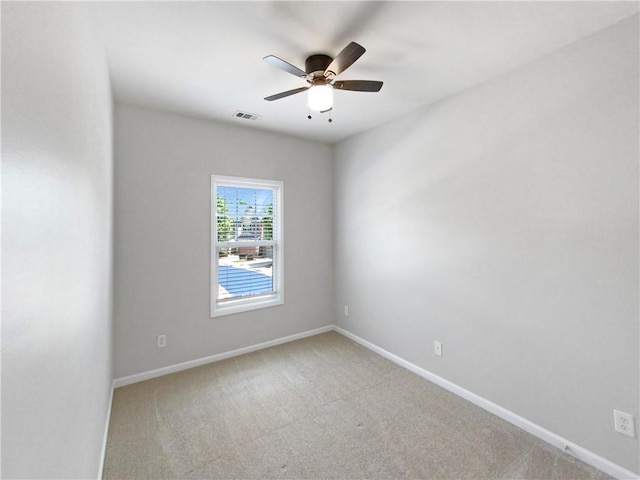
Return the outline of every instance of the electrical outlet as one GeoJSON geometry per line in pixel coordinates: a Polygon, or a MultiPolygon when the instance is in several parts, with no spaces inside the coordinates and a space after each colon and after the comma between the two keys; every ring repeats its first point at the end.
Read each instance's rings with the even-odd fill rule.
{"type": "Polygon", "coordinates": [[[157,336],[157,348],[162,348],[166,347],[167,338],[166,334],[161,334],[157,336]]]}
{"type": "Polygon", "coordinates": [[[346,304],[344,307],[344,314],[345,316],[349,316],[349,308],[346,304]]]}
{"type": "Polygon", "coordinates": [[[438,356],[442,356],[442,343],[439,341],[434,341],[434,354],[438,356]]]}
{"type": "Polygon", "coordinates": [[[635,438],[635,434],[634,417],[630,414],[616,410],[614,410],[614,430],[630,437],[635,438]]]}

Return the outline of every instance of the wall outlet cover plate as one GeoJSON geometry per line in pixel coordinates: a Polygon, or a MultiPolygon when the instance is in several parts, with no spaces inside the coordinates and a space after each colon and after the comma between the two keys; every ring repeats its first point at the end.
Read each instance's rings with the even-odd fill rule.
{"type": "Polygon", "coordinates": [[[635,430],[634,419],[633,415],[627,413],[622,411],[614,410],[614,429],[618,432],[633,438],[635,438],[635,430]]]}

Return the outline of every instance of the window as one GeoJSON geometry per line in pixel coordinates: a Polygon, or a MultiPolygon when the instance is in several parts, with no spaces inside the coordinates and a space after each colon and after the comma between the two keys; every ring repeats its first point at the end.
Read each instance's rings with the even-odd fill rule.
{"type": "Polygon", "coordinates": [[[266,180],[211,175],[211,316],[217,316],[283,304],[282,275],[282,182],[266,180]]]}

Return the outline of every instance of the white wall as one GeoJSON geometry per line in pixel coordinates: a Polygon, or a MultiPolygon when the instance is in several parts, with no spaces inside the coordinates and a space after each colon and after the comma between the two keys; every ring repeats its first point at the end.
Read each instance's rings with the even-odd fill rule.
{"type": "Polygon", "coordinates": [[[112,140],[112,102],[105,58],[95,42],[85,7],[79,4],[2,2],[2,417],[2,478],[97,478],[112,380],[111,332],[112,140]]]}
{"type": "Polygon", "coordinates": [[[340,326],[535,423],[634,472],[638,472],[638,440],[613,432],[613,408],[639,415],[638,246],[639,209],[638,204],[638,17],[634,17],[512,72],[338,145],[335,152],[336,236],[336,316],[340,326]],[[444,357],[433,355],[433,340],[443,341],[444,357]],[[350,317],[341,315],[344,304],[350,306],[350,317]]]}
{"type": "Polygon", "coordinates": [[[226,125],[116,104],[115,117],[115,374],[117,378],[216,354],[332,324],[332,257],[333,247],[332,158],[329,146],[250,129],[243,125],[226,125]],[[285,305],[214,318],[209,317],[210,259],[210,174],[282,180],[284,184],[284,271],[285,305]],[[167,334],[167,347],[156,349],[156,334],[167,334]]]}

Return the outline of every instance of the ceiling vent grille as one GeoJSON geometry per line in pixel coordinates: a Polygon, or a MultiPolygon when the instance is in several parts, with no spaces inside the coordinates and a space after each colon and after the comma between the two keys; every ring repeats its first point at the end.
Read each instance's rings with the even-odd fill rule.
{"type": "Polygon", "coordinates": [[[241,111],[237,111],[233,114],[233,118],[234,117],[247,120],[255,120],[259,118],[259,115],[241,111]]]}

